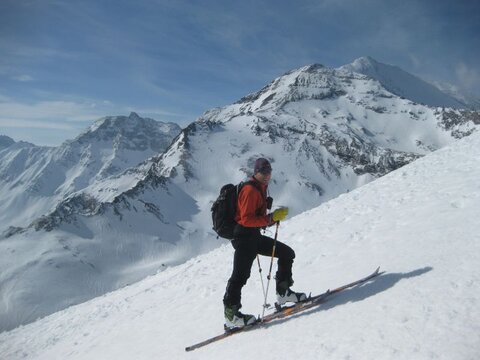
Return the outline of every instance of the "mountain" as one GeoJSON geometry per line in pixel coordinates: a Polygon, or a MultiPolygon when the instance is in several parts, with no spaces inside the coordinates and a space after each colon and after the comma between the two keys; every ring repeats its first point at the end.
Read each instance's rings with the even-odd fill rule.
{"type": "Polygon", "coordinates": [[[15,143],[15,141],[11,138],[7,136],[3,135],[0,135],[0,150],[8,147],[15,143]]]}
{"type": "Polygon", "coordinates": [[[248,95],[233,104],[210,110],[181,131],[165,151],[146,160],[137,166],[99,180],[61,200],[51,211],[34,220],[30,226],[10,229],[0,242],[0,285],[5,300],[0,305],[0,321],[7,329],[126,285],[217,247],[221,244],[211,229],[210,207],[223,184],[239,182],[250,175],[256,157],[263,156],[270,159],[274,170],[270,190],[275,206],[288,205],[292,215],[299,214],[361,186],[474,132],[480,123],[479,113],[465,110],[432,108],[402,98],[386,90],[378,81],[361,74],[314,64],[291,71],[277,78],[258,91],[248,95]]]}
{"type": "Polygon", "coordinates": [[[67,141],[58,147],[42,147],[20,142],[14,144],[10,142],[10,146],[0,151],[0,217],[0,232],[8,227],[25,227],[37,218],[50,212],[62,201],[80,191],[91,196],[106,199],[129,188],[130,184],[118,184],[118,189],[102,187],[99,191],[97,184],[122,173],[127,169],[135,166],[152,156],[164,151],[181,130],[177,124],[160,122],[150,119],[144,119],[133,113],[127,117],[123,116],[107,117],[99,120],[73,140],[67,141]]]}
{"type": "Polygon", "coordinates": [[[340,69],[361,73],[379,81],[387,90],[399,96],[404,97],[417,103],[423,104],[434,107],[448,107],[460,109],[469,108],[467,104],[453,96],[442,91],[437,87],[407,72],[396,66],[380,63],[370,57],[363,57],[355,60],[353,63],[340,67],[340,69]]]}
{"type": "MultiPolygon", "coordinates": [[[[316,310],[279,321],[262,329],[236,335],[191,353],[184,352],[185,347],[222,332],[223,316],[222,297],[231,268],[232,248],[227,245],[132,285],[77,306],[72,307],[12,331],[0,334],[0,357],[6,359],[83,359],[112,358],[119,359],[207,359],[284,358],[286,353],[291,358],[360,359],[476,359],[480,351],[478,320],[480,316],[480,285],[478,215],[480,211],[479,163],[480,151],[480,134],[476,133],[351,192],[284,222],[279,229],[279,238],[293,247],[297,254],[294,266],[295,289],[316,294],[366,275],[379,265],[387,272],[373,282],[341,293],[316,310]]],[[[262,286],[254,264],[252,275],[243,292],[243,311],[256,314],[262,312],[262,286]]],[[[262,257],[262,269],[268,268],[269,259],[262,257]]],[[[274,294],[270,290],[268,300],[273,304],[274,294]]]]}
{"type": "Polygon", "coordinates": [[[276,79],[258,92],[248,95],[232,105],[210,110],[184,130],[174,143],[159,159],[158,165],[161,175],[170,178],[187,192],[200,199],[200,208],[208,208],[211,197],[199,195],[197,189],[208,194],[214,193],[223,179],[237,182],[247,176],[256,157],[262,155],[271,159],[274,170],[274,183],[272,187],[279,204],[289,204],[294,213],[298,213],[396,169],[429,152],[443,147],[455,139],[470,134],[480,123],[477,112],[459,110],[430,108],[396,96],[368,77],[343,70],[336,70],[320,65],[311,65],[290,72],[276,79]]]}

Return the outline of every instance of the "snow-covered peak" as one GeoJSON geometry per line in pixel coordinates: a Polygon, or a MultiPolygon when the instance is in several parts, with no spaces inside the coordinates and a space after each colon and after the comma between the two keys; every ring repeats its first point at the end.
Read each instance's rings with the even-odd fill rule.
{"type": "MultiPolygon", "coordinates": [[[[76,192],[84,191],[94,198],[112,198],[133,182],[137,181],[142,171],[138,170],[134,171],[136,175],[127,177],[131,180],[120,183],[111,180],[110,186],[98,184],[109,178],[117,176],[127,170],[164,151],[181,130],[177,124],[160,122],[132,113],[128,116],[111,116],[100,119],[73,140],[69,140],[57,147],[40,147],[19,141],[0,152],[0,177],[3,181],[0,185],[0,232],[9,226],[25,226],[35,219],[53,210],[61,202],[76,192]]],[[[6,143],[12,142],[5,138],[6,143]]]]}
{"type": "Polygon", "coordinates": [[[346,94],[346,88],[352,79],[361,79],[362,75],[348,73],[327,67],[321,64],[311,64],[291,71],[275,79],[259,91],[250,94],[240,99],[236,104],[240,105],[243,112],[247,113],[255,111],[265,111],[274,109],[278,109],[288,103],[304,100],[321,100],[334,98],[346,94]]]}
{"type": "Polygon", "coordinates": [[[109,142],[113,141],[116,147],[124,147],[131,150],[145,150],[148,148],[158,152],[163,151],[172,139],[179,133],[181,129],[179,125],[171,122],[166,123],[147,118],[143,118],[134,112],[127,116],[110,116],[98,120],[85,131],[69,144],[76,143],[82,144],[96,142],[100,141],[105,142],[109,142]]]}
{"type": "Polygon", "coordinates": [[[0,150],[4,148],[6,148],[10,146],[16,142],[11,138],[7,136],[3,135],[0,135],[0,150]]]}
{"type": "Polygon", "coordinates": [[[417,103],[424,104],[429,106],[440,107],[465,108],[467,107],[464,103],[441,91],[436,87],[429,83],[403,70],[397,66],[381,63],[368,56],[359,58],[354,61],[350,64],[344,65],[338,69],[359,73],[366,75],[378,81],[389,91],[399,96],[404,97],[417,103]]]}
{"type": "MultiPolygon", "coordinates": [[[[366,57],[361,57],[355,60],[349,65],[345,65],[345,67],[351,66],[354,69],[358,71],[355,71],[363,74],[366,72],[373,73],[378,72],[380,67],[385,64],[382,64],[376,61],[376,60],[369,56],[364,56],[366,57]]],[[[399,69],[399,68],[395,66],[395,67],[399,69]]]]}

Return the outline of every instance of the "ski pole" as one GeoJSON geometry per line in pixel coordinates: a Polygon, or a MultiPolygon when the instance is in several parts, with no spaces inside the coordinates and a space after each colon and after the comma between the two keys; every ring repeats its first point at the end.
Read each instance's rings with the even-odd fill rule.
{"type": "MultiPolygon", "coordinates": [[[[262,274],[262,270],[258,254],[257,255],[257,260],[259,271],[260,278],[263,292],[264,298],[266,293],[265,291],[265,288],[263,279],[262,274]]],[[[265,304],[264,306],[269,306],[269,304],[265,304]]]]}
{"type": "Polygon", "coordinates": [[[275,233],[273,246],[272,251],[271,261],[270,264],[269,273],[267,277],[268,281],[267,282],[267,288],[265,294],[264,302],[264,306],[262,314],[262,319],[263,319],[265,311],[268,293],[271,276],[272,269],[274,256],[275,254],[276,243],[277,239],[279,226],[280,222],[277,222],[276,224],[276,228],[275,233]]]}

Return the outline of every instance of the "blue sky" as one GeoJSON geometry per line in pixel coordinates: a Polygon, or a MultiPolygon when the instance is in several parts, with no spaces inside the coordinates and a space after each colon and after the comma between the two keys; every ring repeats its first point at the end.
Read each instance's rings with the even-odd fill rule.
{"type": "Polygon", "coordinates": [[[183,126],[194,120],[209,108],[230,104],[248,93],[258,90],[274,78],[292,69],[313,63],[338,67],[366,54],[381,62],[397,65],[407,71],[427,79],[448,82],[480,95],[480,1],[340,0],[253,1],[111,0],[1,0],[0,5],[0,133],[41,145],[57,145],[66,139],[72,138],[98,118],[107,115],[128,115],[130,111],[159,120],[176,122],[183,126]]]}

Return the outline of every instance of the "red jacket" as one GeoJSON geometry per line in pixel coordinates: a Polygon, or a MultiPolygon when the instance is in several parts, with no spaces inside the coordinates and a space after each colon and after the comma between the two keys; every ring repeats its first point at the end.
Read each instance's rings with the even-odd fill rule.
{"type": "Polygon", "coordinates": [[[267,204],[266,200],[267,196],[267,185],[262,184],[253,177],[249,180],[256,182],[256,186],[252,184],[247,184],[243,186],[238,197],[237,210],[235,220],[237,223],[245,227],[251,227],[259,228],[269,226],[272,221],[270,215],[267,215],[267,204]]]}

